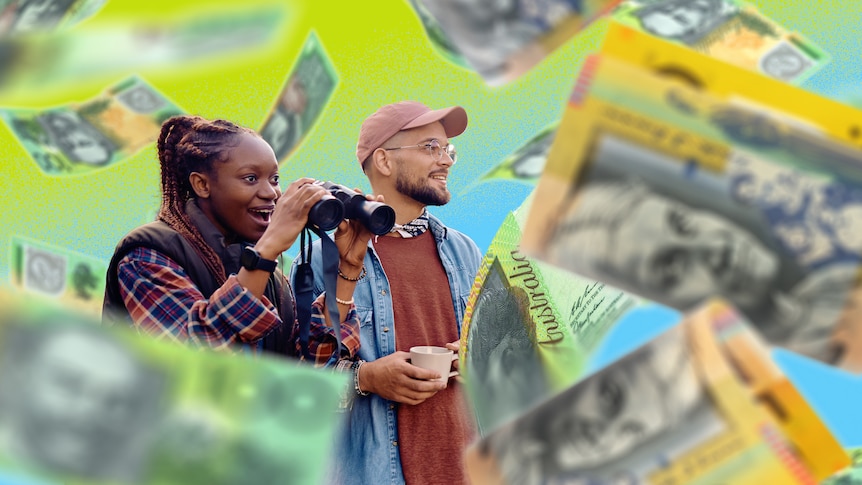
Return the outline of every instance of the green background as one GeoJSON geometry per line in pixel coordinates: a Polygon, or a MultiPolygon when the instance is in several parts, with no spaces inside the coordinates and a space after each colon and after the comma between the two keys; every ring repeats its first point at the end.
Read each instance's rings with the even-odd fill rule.
{"type": "MultiPolygon", "coordinates": [[[[210,118],[223,117],[258,130],[263,123],[289,72],[310,29],[315,29],[339,75],[337,88],[315,127],[281,169],[283,184],[304,175],[369,188],[354,156],[356,138],[361,121],[379,106],[404,99],[420,100],[434,108],[457,104],[465,107],[471,120],[466,133],[454,140],[461,156],[449,179],[454,201],[431,212],[473,238],[484,252],[508,211],[515,209],[530,191],[527,185],[501,181],[479,183],[475,180],[560,115],[584,54],[597,49],[606,24],[598,22],[518,81],[499,88],[488,88],[476,74],[450,63],[435,52],[406,0],[360,1],[351,0],[263,1],[226,2],[110,0],[95,16],[70,30],[81,33],[103,26],[121,26],[136,22],[169,23],[198,19],[220,12],[248,11],[263,6],[280,5],[284,13],[277,36],[258,47],[172,64],[149,64],[133,70],[115,70],[75,80],[46,81],[36,90],[23,85],[0,90],[0,107],[48,107],[87,100],[135,72],[188,112],[210,118]]],[[[0,182],[0,284],[9,282],[9,247],[12,234],[24,236],[107,261],[117,241],[129,230],[152,219],[160,201],[158,162],[153,144],[116,165],[79,176],[45,176],[4,124],[0,128],[0,151],[3,155],[0,182]]],[[[840,100],[862,99],[860,72],[862,1],[799,1],[752,1],[762,12],[790,30],[802,32],[834,57],[831,63],[804,83],[807,89],[840,100]]],[[[862,425],[858,424],[856,403],[862,401],[862,384],[858,379],[798,357],[786,356],[779,361],[847,446],[862,444],[862,425]]],[[[647,318],[619,330],[612,346],[617,352],[628,348],[660,328],[647,318]]]]}

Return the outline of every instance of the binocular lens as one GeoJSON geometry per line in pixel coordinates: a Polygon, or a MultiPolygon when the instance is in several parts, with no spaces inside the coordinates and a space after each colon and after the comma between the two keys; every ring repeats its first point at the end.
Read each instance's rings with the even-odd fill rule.
{"type": "Polygon", "coordinates": [[[367,221],[363,221],[365,225],[373,234],[380,235],[386,234],[393,228],[395,221],[395,212],[390,206],[381,204],[368,214],[367,221]]]}
{"type": "Polygon", "coordinates": [[[336,228],[344,218],[344,207],[341,201],[333,197],[334,198],[325,198],[317,202],[310,210],[308,216],[308,221],[324,231],[329,231],[336,228]]]}

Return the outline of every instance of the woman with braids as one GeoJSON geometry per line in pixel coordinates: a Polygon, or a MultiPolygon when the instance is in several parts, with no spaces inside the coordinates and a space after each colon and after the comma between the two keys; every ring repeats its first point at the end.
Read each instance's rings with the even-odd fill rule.
{"type": "MultiPolygon", "coordinates": [[[[163,201],[156,221],[136,228],[119,242],[108,270],[103,316],[107,322],[129,321],[141,332],[163,339],[219,349],[243,348],[254,352],[267,351],[298,356],[294,298],[288,280],[277,267],[277,258],[292,245],[305,226],[309,209],[329,193],[310,178],[298,178],[281,193],[276,159],[271,147],[254,131],[224,120],[212,120],[184,115],[171,118],[163,124],[157,147],[161,168],[163,201]]],[[[340,272],[352,278],[360,274],[370,233],[360,224],[344,220],[335,232],[335,241],[340,252],[340,272]]],[[[324,303],[325,293],[313,303],[309,349],[318,364],[327,363],[334,353],[336,340],[324,303]]],[[[350,358],[359,346],[359,322],[351,300],[356,281],[339,277],[336,298],[340,314],[346,317],[341,327],[342,347],[339,354],[350,358]]]]}

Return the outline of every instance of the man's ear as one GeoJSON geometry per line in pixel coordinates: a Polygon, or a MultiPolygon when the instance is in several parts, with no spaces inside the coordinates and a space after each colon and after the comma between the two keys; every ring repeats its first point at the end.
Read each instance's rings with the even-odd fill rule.
{"type": "Polygon", "coordinates": [[[386,177],[390,176],[392,173],[392,169],[394,162],[393,158],[390,156],[388,151],[381,148],[378,148],[372,153],[370,162],[373,164],[375,171],[386,177]]]}
{"type": "Polygon", "coordinates": [[[189,176],[189,181],[192,188],[198,198],[202,198],[204,199],[209,198],[211,189],[209,178],[206,174],[198,172],[192,172],[189,176]]]}

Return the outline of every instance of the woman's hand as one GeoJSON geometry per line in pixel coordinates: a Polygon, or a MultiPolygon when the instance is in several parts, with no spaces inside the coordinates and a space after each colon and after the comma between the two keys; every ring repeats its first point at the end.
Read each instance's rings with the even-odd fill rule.
{"type": "Polygon", "coordinates": [[[310,209],[325,196],[329,195],[328,191],[318,184],[311,178],[305,177],[292,182],[277,201],[268,226],[255,247],[260,253],[262,257],[269,259],[276,259],[278,255],[290,248],[306,225],[310,209]]]}

